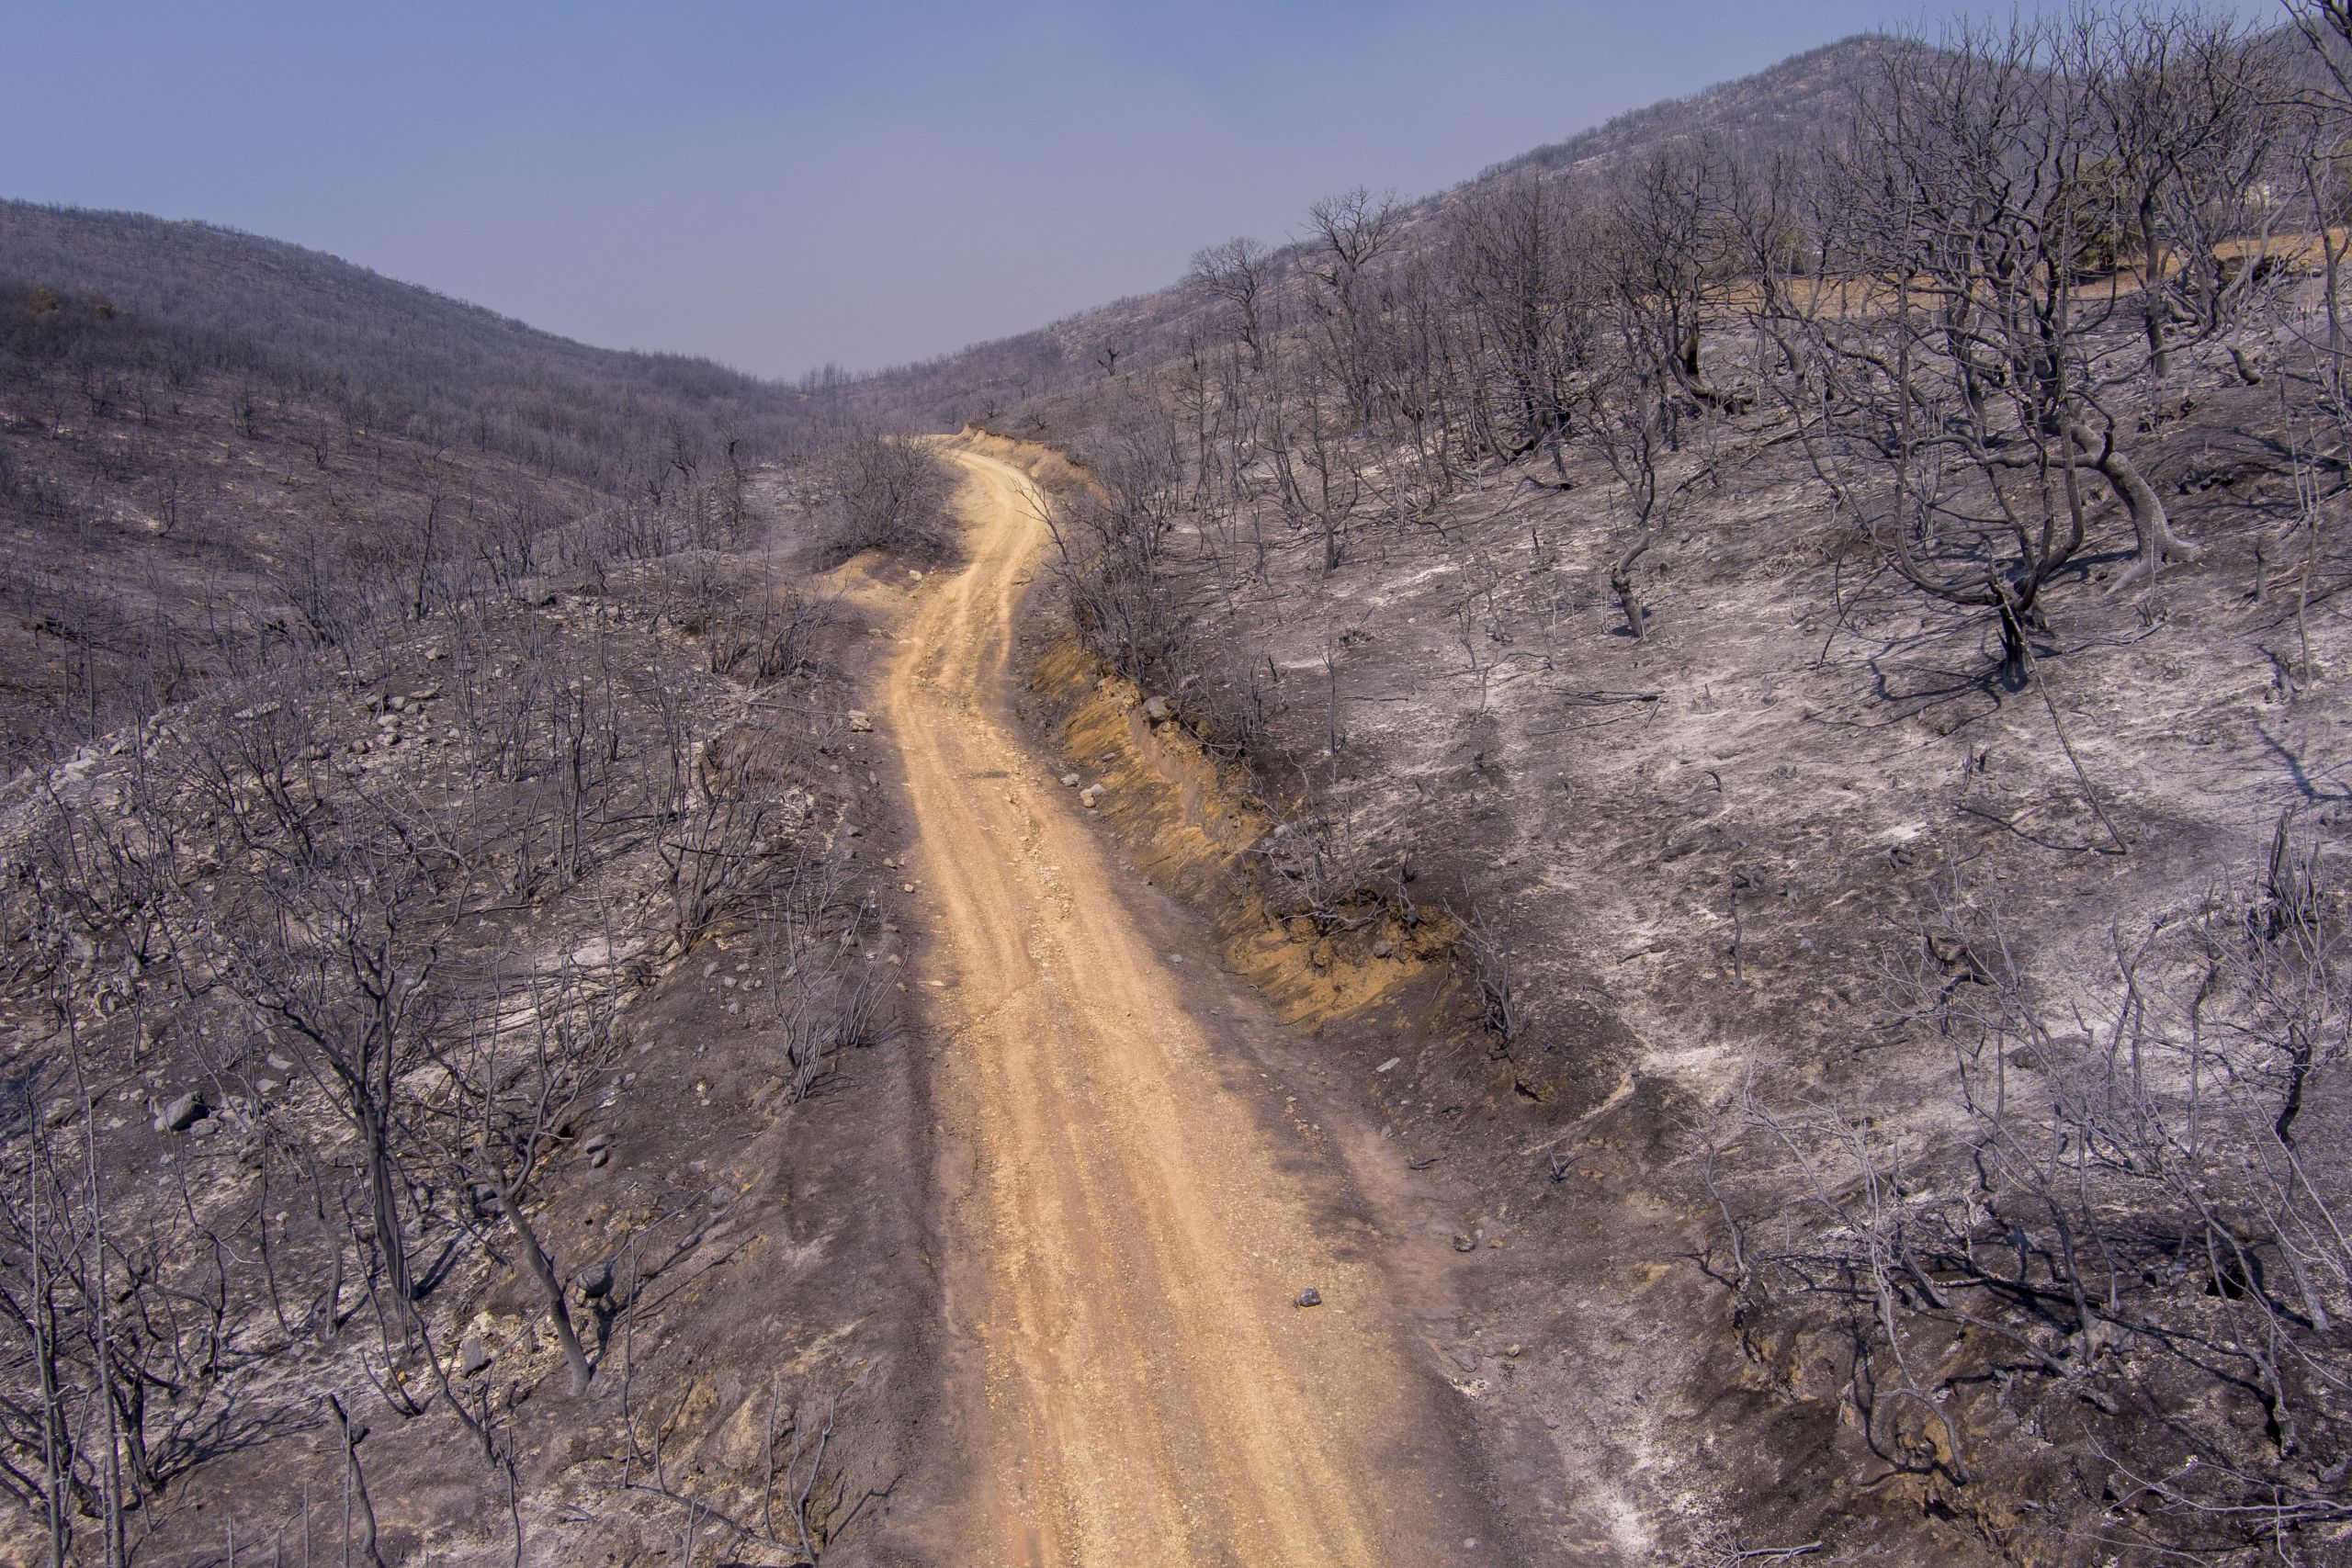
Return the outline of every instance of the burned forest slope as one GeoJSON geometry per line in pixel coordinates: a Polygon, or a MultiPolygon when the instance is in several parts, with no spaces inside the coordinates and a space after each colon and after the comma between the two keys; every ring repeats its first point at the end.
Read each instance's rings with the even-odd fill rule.
{"type": "Polygon", "coordinates": [[[795,396],[704,361],[593,349],[300,247],[192,222],[0,203],[0,531],[11,563],[0,630],[0,767],[15,769],[227,675],[259,669],[292,641],[334,640],[390,604],[432,602],[453,570],[526,575],[581,517],[657,504],[666,488],[719,478],[737,487],[752,464],[784,454],[793,438],[795,396]]]}
{"type": "Polygon", "coordinates": [[[937,1392],[923,1224],[924,1083],[900,1016],[906,958],[876,864],[899,833],[859,709],[877,550],[937,558],[945,479],[919,446],[813,428],[794,394],[701,362],[592,350],[298,248],[198,225],[15,206],[0,208],[0,518],[7,615],[0,628],[0,1558],[177,1565],[317,1551],[359,1562],[659,1562],[671,1553],[772,1562],[883,1561],[923,1454],[913,1435],[937,1392]]]}

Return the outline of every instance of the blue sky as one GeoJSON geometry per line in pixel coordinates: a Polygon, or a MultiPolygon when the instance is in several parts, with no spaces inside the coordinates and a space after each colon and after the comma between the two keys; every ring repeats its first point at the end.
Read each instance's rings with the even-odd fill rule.
{"type": "Polygon", "coordinates": [[[1196,247],[1235,233],[1286,237],[1311,199],[1357,183],[1419,195],[1644,102],[1685,93],[1864,28],[1917,22],[1921,8],[1854,0],[1716,4],[1504,0],[1193,0],[1190,3],[815,4],[808,0],[574,0],[573,4],[241,3],[0,4],[0,195],[203,219],[311,245],[594,344],[705,354],[762,374],[793,375],[831,360],[859,369],[930,355],[1174,279],[1196,247]]]}

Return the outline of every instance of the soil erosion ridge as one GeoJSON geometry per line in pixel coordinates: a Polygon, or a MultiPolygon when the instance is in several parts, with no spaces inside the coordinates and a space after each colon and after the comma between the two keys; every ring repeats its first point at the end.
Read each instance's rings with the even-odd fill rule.
{"type": "Polygon", "coordinates": [[[1114,864],[1010,710],[1009,669],[1016,605],[1048,536],[1038,493],[1021,468],[959,443],[942,447],[963,468],[966,569],[923,585],[882,705],[901,751],[939,942],[934,954],[955,978],[934,1016],[950,1036],[942,1088],[960,1177],[944,1201],[956,1247],[955,1313],[983,1346],[985,1396],[967,1562],[1024,1564],[1380,1564],[1458,1560],[1466,1540],[1427,1541],[1450,1508],[1423,1495],[1432,1477],[1392,1469],[1391,1435],[1433,1430],[1426,1388],[1392,1337],[1380,1271],[1317,1233],[1311,1184],[1339,1178],[1290,1166],[1243,1090],[1228,1082],[1185,995],[1190,977],[1154,949],[1118,895],[1114,864]],[[1295,1304],[1311,1285],[1323,1304],[1295,1304]]]}

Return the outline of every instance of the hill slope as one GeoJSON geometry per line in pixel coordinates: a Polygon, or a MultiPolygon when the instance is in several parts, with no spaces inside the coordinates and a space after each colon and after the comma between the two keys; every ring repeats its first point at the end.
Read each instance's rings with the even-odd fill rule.
{"type": "Polygon", "coordinates": [[[738,491],[749,465],[788,446],[799,400],[791,393],[703,361],[592,349],[301,248],[195,223],[0,203],[0,543],[11,559],[0,638],[0,769],[47,754],[262,658],[288,638],[348,637],[367,601],[404,581],[412,611],[449,561],[527,572],[549,531],[600,509],[657,502],[668,488],[715,480],[738,491]]]}
{"type": "Polygon", "coordinates": [[[588,349],[297,248],[196,225],[9,206],[0,216],[0,1560],[200,1564],[315,1537],[358,1562],[652,1561],[727,1521],[754,1560],[855,1562],[915,1461],[933,1325],[919,1268],[924,1086],[895,1016],[902,956],[871,863],[892,821],[848,720],[859,612],[796,569],[808,555],[938,531],[914,450],[872,438],[824,449],[844,472],[892,480],[885,506],[838,482],[831,513],[810,511],[797,397],[707,364],[588,349]]]}
{"type": "MultiPolygon", "coordinates": [[[[1037,329],[863,378],[854,393],[867,408],[947,429],[969,421],[991,422],[1017,434],[1051,436],[1056,426],[1042,406],[1056,392],[1081,392],[1089,384],[1150,370],[1184,352],[1190,342],[1217,336],[1213,308],[1196,288],[1182,283],[1073,314],[1037,329]]],[[[1427,220],[1529,170],[1554,180],[1598,181],[1679,142],[1707,136],[1753,151],[1789,145],[1838,123],[1836,106],[1852,82],[1891,50],[1918,47],[1878,35],[1858,35],[1790,58],[1757,73],[1623,115],[1583,132],[1510,158],[1447,191],[1397,204],[1402,249],[1409,254],[1437,243],[1427,220]]],[[[1275,243],[1267,259],[1272,278],[1295,283],[1307,254],[1305,243],[1275,243]]]]}
{"type": "Polygon", "coordinates": [[[1342,1106],[1453,1220],[1450,1314],[1429,1337],[1512,1507],[1511,1561],[1566,1564],[1773,1558],[2007,1562],[2341,1561],[2347,1257],[2352,1057],[2352,980],[2339,958],[2352,878],[2343,806],[2346,452],[2340,258],[2305,239],[2323,217],[2246,171],[2306,174],[2333,203],[2352,101],[2311,98],[2311,62],[2222,22],[2132,16],[2100,32],[1996,31],[1895,57],[1861,39],[1529,155],[1431,203],[1325,207],[1312,254],[1225,252],[1218,275],[946,363],[944,395],[1004,399],[992,428],[1054,440],[1092,474],[1058,499],[1059,570],[1032,625],[1040,715],[1143,871],[1194,897],[1237,969],[1304,991],[1323,1122],[1342,1106]],[[1373,1007],[1430,947],[1451,950],[1451,982],[1373,1007]],[[1822,156],[1773,159],[1794,126],[1858,127],[1822,156]],[[2150,193],[2128,233],[2116,202],[2127,169],[2150,193]]]}

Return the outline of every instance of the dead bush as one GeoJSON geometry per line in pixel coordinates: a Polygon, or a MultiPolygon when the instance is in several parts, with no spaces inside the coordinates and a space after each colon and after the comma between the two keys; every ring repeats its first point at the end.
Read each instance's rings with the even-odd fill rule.
{"type": "Polygon", "coordinates": [[[2114,1505],[2112,1542],[2197,1553],[2260,1547],[2294,1562],[2314,1530],[2352,1517],[2342,1486],[2352,1339],[2352,974],[2344,957],[2346,890],[2340,863],[2282,824],[2267,866],[2136,933],[2114,933],[2102,973],[2035,974],[1998,912],[1955,894],[1894,984],[1912,1023],[1946,1042],[1951,1067],[1925,1111],[1905,1115],[1846,1099],[1790,1097],[1752,1082],[1740,1107],[1737,1172],[1718,1184],[1742,1318],[1792,1332],[1834,1319],[1851,1351],[1844,1392],[1880,1453],[1901,1466],[1964,1484],[2018,1417],[2096,1457],[2114,1505]]]}

